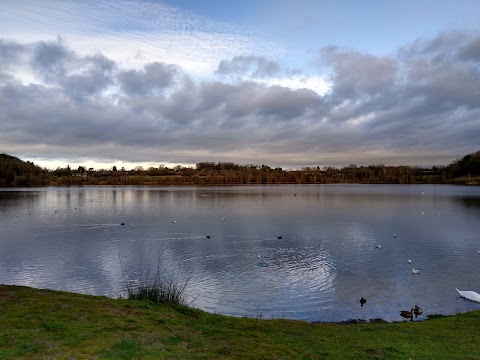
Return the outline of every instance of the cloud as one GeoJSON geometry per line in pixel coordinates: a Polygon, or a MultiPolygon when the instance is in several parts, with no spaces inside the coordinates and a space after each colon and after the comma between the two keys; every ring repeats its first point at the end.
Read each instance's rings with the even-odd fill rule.
{"type": "Polygon", "coordinates": [[[317,63],[319,74],[329,72],[330,85],[327,92],[322,94],[303,87],[273,85],[265,79],[259,81],[253,73],[279,75],[266,64],[276,62],[265,57],[228,58],[224,63],[224,74],[244,74],[238,79],[215,77],[200,80],[192,76],[181,66],[155,60],[138,68],[127,68],[118,61],[96,51],[86,54],[77,52],[61,40],[24,43],[0,39],[0,59],[2,66],[0,77],[0,138],[1,150],[21,157],[36,158],[66,159],[71,163],[94,158],[101,162],[164,162],[192,164],[202,161],[229,161],[287,167],[383,163],[394,164],[445,164],[459,156],[477,150],[480,136],[480,69],[477,54],[480,34],[441,34],[435,38],[418,41],[389,56],[381,56],[335,47],[320,49],[317,63]],[[24,81],[24,71],[34,74],[29,82],[24,81]]]}
{"type": "Polygon", "coordinates": [[[127,95],[152,95],[159,91],[163,90],[174,84],[174,80],[182,71],[177,65],[169,65],[155,62],[146,65],[143,70],[131,70],[123,71],[117,75],[122,89],[127,95]]]}
{"type": "Polygon", "coordinates": [[[368,96],[376,96],[386,91],[395,83],[396,71],[396,61],[387,57],[383,57],[360,53],[355,51],[342,50],[334,47],[329,47],[321,51],[321,57],[325,63],[333,68],[333,75],[331,81],[334,85],[331,90],[338,96],[342,98],[358,98],[368,96]]]}
{"type": "Polygon", "coordinates": [[[16,43],[12,41],[8,41],[4,39],[0,39],[0,64],[2,64],[2,70],[8,69],[14,64],[18,61],[24,49],[23,45],[16,43]]]}
{"type": "Polygon", "coordinates": [[[230,75],[238,75],[252,77],[270,77],[279,73],[280,67],[278,63],[261,56],[237,56],[229,60],[222,60],[219,65],[216,71],[217,74],[230,75]]]}

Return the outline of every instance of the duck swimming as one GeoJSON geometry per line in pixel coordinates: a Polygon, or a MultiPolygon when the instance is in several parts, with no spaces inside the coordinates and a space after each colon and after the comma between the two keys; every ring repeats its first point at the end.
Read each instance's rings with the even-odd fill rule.
{"type": "Polygon", "coordinates": [[[361,306],[363,307],[363,306],[367,301],[365,298],[361,297],[360,302],[361,306]]]}

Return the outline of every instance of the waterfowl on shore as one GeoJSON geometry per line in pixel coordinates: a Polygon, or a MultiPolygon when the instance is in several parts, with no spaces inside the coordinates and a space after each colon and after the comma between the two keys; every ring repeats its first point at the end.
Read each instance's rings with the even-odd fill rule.
{"type": "Polygon", "coordinates": [[[416,318],[423,313],[423,309],[422,308],[417,306],[418,305],[415,305],[414,310],[415,319],[416,318]]]}
{"type": "Polygon", "coordinates": [[[401,316],[407,319],[409,318],[412,322],[413,320],[414,313],[414,309],[413,307],[410,311],[406,311],[404,310],[400,311],[400,316],[401,316]]]}
{"type": "Polygon", "coordinates": [[[361,297],[360,302],[361,306],[363,307],[363,306],[367,301],[365,298],[361,297]]]}

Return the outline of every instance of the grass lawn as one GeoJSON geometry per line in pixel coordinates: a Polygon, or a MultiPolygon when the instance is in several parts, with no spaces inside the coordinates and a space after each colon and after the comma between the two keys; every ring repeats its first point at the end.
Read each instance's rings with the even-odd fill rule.
{"type": "Polygon", "coordinates": [[[24,287],[0,285],[0,359],[480,359],[480,310],[448,317],[438,317],[424,321],[412,322],[346,324],[312,323],[288,320],[260,320],[248,318],[236,318],[213,314],[182,306],[158,305],[144,301],[120,300],[24,287]]]}

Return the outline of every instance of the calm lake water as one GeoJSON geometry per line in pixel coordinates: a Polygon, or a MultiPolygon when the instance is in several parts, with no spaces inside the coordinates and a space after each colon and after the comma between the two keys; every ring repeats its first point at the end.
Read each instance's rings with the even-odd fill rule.
{"type": "Polygon", "coordinates": [[[0,189],[0,283],[23,285],[114,297],[126,276],[137,277],[159,263],[177,276],[193,271],[188,288],[192,305],[207,311],[236,316],[300,319],[310,321],[342,321],[350,319],[382,318],[388,321],[402,320],[398,311],[407,310],[417,304],[424,308],[424,314],[452,314],[480,308],[480,304],[459,298],[455,289],[480,291],[480,196],[480,188],[442,185],[344,185],[298,186],[191,187],[104,187],[0,189]],[[362,308],[359,301],[361,295],[368,300],[362,308]],[[412,275],[412,268],[421,269],[418,275],[412,275]]]}

